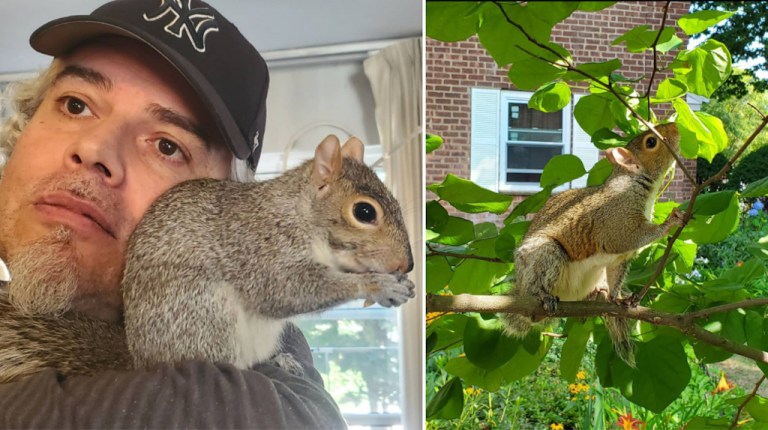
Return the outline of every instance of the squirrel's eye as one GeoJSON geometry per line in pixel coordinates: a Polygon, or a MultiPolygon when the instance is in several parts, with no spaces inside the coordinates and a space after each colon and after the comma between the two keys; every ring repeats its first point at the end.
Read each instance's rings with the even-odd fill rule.
{"type": "Polygon", "coordinates": [[[649,137],[646,141],[646,146],[648,149],[652,149],[656,146],[657,142],[657,138],[655,137],[649,137]]]}
{"type": "Polygon", "coordinates": [[[376,210],[372,204],[365,202],[361,202],[355,204],[353,208],[353,213],[356,219],[363,223],[371,224],[375,223],[377,217],[376,210]]]}

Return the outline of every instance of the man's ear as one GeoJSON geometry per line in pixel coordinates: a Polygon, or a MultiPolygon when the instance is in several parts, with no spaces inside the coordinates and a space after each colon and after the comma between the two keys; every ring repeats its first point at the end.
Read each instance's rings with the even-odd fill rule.
{"type": "Polygon", "coordinates": [[[614,165],[623,167],[625,169],[631,172],[638,172],[641,170],[641,166],[633,153],[629,150],[623,147],[606,149],[606,158],[614,165]]]}
{"type": "Polygon", "coordinates": [[[329,135],[317,146],[313,163],[313,167],[311,177],[312,184],[319,188],[325,185],[340,174],[342,165],[342,152],[339,139],[334,135],[329,135]]]}
{"type": "Polygon", "coordinates": [[[341,150],[343,155],[341,156],[351,158],[359,162],[363,163],[364,155],[364,145],[358,138],[353,136],[348,139],[343,146],[341,150]]]}

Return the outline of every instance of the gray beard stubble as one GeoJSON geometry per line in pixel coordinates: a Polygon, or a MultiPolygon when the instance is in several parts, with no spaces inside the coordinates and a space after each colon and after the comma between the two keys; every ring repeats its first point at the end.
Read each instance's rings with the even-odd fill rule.
{"type": "Polygon", "coordinates": [[[22,247],[8,263],[12,270],[12,279],[8,287],[9,298],[10,302],[19,312],[29,315],[59,315],[69,310],[76,292],[79,278],[75,262],[76,258],[69,244],[71,233],[66,227],[59,226],[46,236],[22,247]]]}

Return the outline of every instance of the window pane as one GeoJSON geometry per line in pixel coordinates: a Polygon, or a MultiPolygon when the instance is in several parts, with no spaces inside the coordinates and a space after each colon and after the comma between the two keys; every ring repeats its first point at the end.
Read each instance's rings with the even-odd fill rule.
{"type": "Polygon", "coordinates": [[[520,183],[524,182],[537,183],[537,185],[540,181],[541,175],[540,173],[514,173],[508,172],[506,176],[506,182],[513,182],[520,183]]]}
{"type": "Polygon", "coordinates": [[[562,129],[562,112],[553,112],[547,113],[527,107],[527,102],[510,102],[508,106],[509,120],[509,128],[515,128],[530,129],[530,128],[554,130],[558,130],[562,129]]]}
{"type": "Polygon", "coordinates": [[[507,169],[543,169],[547,162],[554,156],[562,154],[562,146],[557,146],[553,147],[547,146],[535,146],[516,144],[507,144],[507,169]]]}
{"type": "Polygon", "coordinates": [[[315,367],[322,374],[325,386],[339,405],[350,425],[366,422],[365,416],[376,414],[379,424],[394,425],[399,423],[401,411],[400,400],[400,378],[399,341],[396,310],[383,308],[362,308],[362,301],[337,308],[297,322],[312,348],[315,367]]]}

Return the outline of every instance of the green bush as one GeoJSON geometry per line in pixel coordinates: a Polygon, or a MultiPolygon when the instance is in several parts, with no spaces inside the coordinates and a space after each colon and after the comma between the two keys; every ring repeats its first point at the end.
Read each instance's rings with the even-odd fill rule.
{"type": "Polygon", "coordinates": [[[768,166],[768,145],[759,148],[742,157],[738,163],[736,164],[728,177],[729,177],[729,188],[738,190],[742,185],[746,185],[768,176],[768,171],[765,166],[768,166]]]}
{"type": "MultiPolygon", "coordinates": [[[[768,236],[768,214],[761,210],[753,217],[746,212],[742,213],[738,229],[722,242],[712,244],[700,245],[698,249],[694,274],[704,279],[710,278],[714,279],[724,272],[738,266],[752,257],[748,249],[750,245],[754,244],[761,238],[768,236]]],[[[747,290],[759,296],[768,294],[768,281],[764,276],[746,285],[747,290]]]]}
{"type": "MultiPolygon", "coordinates": [[[[697,159],[696,179],[698,184],[702,183],[719,172],[728,160],[722,153],[718,153],[713,159],[711,163],[701,157],[697,159]]],[[[728,174],[726,174],[723,178],[711,184],[705,192],[714,192],[729,189],[728,174]]]]}

